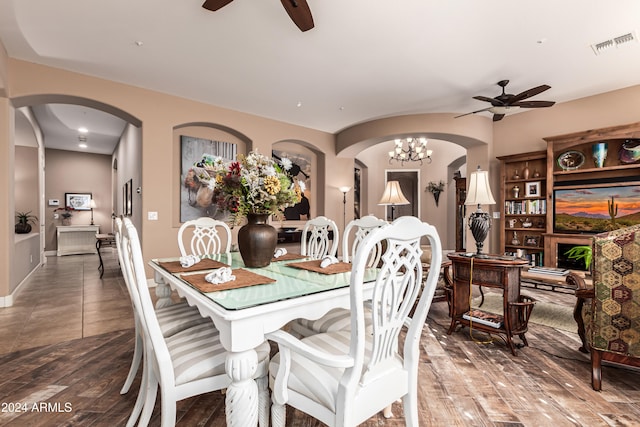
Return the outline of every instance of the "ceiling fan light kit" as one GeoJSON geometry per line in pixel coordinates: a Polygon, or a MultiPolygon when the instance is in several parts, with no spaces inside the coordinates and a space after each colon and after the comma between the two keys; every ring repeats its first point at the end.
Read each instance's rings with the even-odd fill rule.
{"type": "Polygon", "coordinates": [[[501,80],[496,84],[502,88],[502,93],[494,98],[490,98],[485,96],[474,96],[473,99],[491,103],[491,107],[489,107],[457,116],[456,117],[462,117],[468,115],[486,111],[493,113],[493,121],[500,121],[507,113],[515,111],[521,108],[544,108],[553,106],[556,102],[552,101],[531,101],[527,99],[539,94],[551,88],[549,85],[541,85],[527,90],[515,95],[511,94],[507,94],[505,88],[510,80],[501,80]]]}

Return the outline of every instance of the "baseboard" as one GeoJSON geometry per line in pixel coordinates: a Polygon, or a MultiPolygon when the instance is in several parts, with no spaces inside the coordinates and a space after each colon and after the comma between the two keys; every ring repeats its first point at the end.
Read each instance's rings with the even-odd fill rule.
{"type": "Polygon", "coordinates": [[[0,298],[0,307],[4,308],[13,306],[14,302],[22,288],[26,284],[30,277],[34,274],[36,270],[42,266],[42,263],[38,263],[35,268],[31,270],[27,276],[23,279],[9,295],[0,298]]]}

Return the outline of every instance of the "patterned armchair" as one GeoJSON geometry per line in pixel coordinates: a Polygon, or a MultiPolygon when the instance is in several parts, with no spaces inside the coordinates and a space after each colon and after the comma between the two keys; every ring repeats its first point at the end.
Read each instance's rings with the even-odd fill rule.
{"type": "Polygon", "coordinates": [[[592,365],[592,386],[594,390],[601,390],[601,364],[603,360],[632,366],[640,367],[640,224],[606,233],[595,235],[593,242],[593,286],[587,286],[582,278],[571,273],[566,281],[577,286],[576,295],[578,299],[574,315],[578,323],[580,335],[583,341],[583,346],[580,350],[584,352],[590,352],[592,365]]]}

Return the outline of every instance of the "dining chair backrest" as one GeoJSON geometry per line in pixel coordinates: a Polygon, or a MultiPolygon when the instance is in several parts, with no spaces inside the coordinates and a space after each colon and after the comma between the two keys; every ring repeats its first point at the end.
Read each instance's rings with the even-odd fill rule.
{"type": "Polygon", "coordinates": [[[273,395],[272,420],[275,426],[283,425],[285,404],[295,407],[329,425],[350,426],[358,425],[398,399],[402,397],[406,423],[410,426],[418,426],[418,369],[421,335],[437,283],[441,258],[441,244],[436,228],[409,215],[397,219],[392,223],[372,230],[360,244],[353,259],[350,286],[351,329],[318,334],[307,338],[301,343],[283,331],[270,334],[269,338],[277,342],[280,348],[279,361],[275,358],[271,368],[277,371],[273,383],[273,395]],[[370,253],[383,240],[386,246],[374,283],[364,284],[370,253]],[[422,287],[421,241],[427,238],[434,251],[426,283],[422,287]],[[372,289],[371,304],[366,309],[365,289],[372,289]],[[408,322],[404,342],[400,343],[401,331],[408,322]],[[417,301],[417,305],[411,321],[406,320],[417,301]],[[371,323],[368,328],[364,316],[370,316],[371,323]],[[314,355],[312,360],[305,355],[314,355]]]}
{"type": "Polygon", "coordinates": [[[327,255],[336,256],[339,242],[339,232],[336,223],[332,220],[324,216],[320,216],[307,221],[303,227],[301,239],[301,254],[316,259],[320,259],[327,255]]]}
{"type": "MultiPolygon", "coordinates": [[[[361,218],[355,219],[349,222],[345,228],[342,239],[342,257],[343,261],[348,263],[353,258],[360,244],[363,240],[372,230],[387,224],[385,220],[377,218],[373,215],[368,215],[361,218]],[[353,235],[353,240],[350,239],[352,233],[353,235]]],[[[371,252],[368,265],[373,266],[377,265],[382,254],[383,244],[379,242],[374,251],[371,252]]]]}
{"type": "MultiPolygon", "coordinates": [[[[137,231],[129,219],[125,217],[121,243],[125,271],[132,286],[138,292],[133,292],[134,306],[140,318],[143,331],[145,368],[148,372],[144,380],[144,405],[138,425],[146,426],[150,420],[159,386],[161,393],[161,426],[166,427],[176,425],[176,402],[192,396],[226,388],[231,384],[231,379],[224,369],[227,353],[222,345],[219,332],[211,321],[203,322],[169,337],[164,337],[155,310],[147,283],[144,263],[137,231]]],[[[255,374],[263,377],[261,391],[259,386],[258,405],[262,404],[261,413],[261,427],[268,425],[266,375],[270,346],[265,342],[255,349],[259,359],[255,374]]]]}
{"type": "Polygon", "coordinates": [[[180,226],[178,233],[178,245],[180,250],[181,256],[194,255],[203,255],[230,252],[231,244],[231,231],[228,225],[221,221],[208,217],[201,217],[194,220],[187,221],[180,226]],[[188,239],[188,246],[184,243],[188,239]],[[189,231],[191,237],[189,240],[189,231]]]}

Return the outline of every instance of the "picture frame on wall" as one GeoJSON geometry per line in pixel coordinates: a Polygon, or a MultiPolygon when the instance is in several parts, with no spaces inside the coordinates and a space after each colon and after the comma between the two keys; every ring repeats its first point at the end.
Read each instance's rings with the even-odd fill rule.
{"type": "Polygon", "coordinates": [[[65,193],[65,206],[71,207],[74,210],[87,211],[91,210],[91,205],[92,193],[65,193]]]}
{"type": "Polygon", "coordinates": [[[528,197],[541,197],[541,183],[540,181],[537,181],[533,182],[527,182],[525,185],[525,196],[528,197]]]}
{"type": "Polygon", "coordinates": [[[123,185],[123,216],[132,216],[132,179],[130,179],[123,185]]]}

